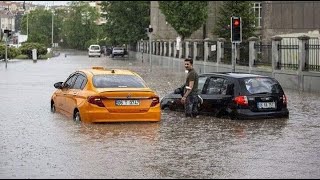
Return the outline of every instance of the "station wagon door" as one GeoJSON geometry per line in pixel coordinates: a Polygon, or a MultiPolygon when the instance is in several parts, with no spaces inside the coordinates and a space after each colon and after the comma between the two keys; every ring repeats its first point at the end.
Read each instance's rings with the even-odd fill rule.
{"type": "Polygon", "coordinates": [[[222,77],[217,77],[213,76],[208,79],[208,80],[204,87],[202,96],[203,100],[203,103],[201,107],[202,111],[204,114],[208,114],[216,116],[221,110],[225,110],[226,109],[229,102],[231,101],[232,97],[231,95],[227,95],[227,87],[228,82],[226,78],[222,77]]]}

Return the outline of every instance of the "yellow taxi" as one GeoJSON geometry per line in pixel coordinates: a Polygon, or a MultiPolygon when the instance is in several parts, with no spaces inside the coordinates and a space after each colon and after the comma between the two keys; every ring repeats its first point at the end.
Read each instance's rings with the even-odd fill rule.
{"type": "Polygon", "coordinates": [[[144,80],[136,73],[130,70],[114,69],[106,69],[102,67],[93,67],[90,69],[85,69],[74,72],[67,78],[65,82],[58,82],[53,85],[57,89],[53,94],[51,100],[51,112],[59,112],[78,122],[119,122],[142,121],[147,121],[156,122],[161,120],[161,112],[159,100],[159,96],[150,88],[146,84],[144,80]]]}

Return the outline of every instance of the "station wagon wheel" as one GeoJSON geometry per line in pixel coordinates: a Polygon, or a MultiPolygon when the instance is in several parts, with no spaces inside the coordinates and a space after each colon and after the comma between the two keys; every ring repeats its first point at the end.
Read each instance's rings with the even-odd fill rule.
{"type": "Polygon", "coordinates": [[[54,102],[51,102],[51,112],[54,113],[56,112],[56,108],[54,102]]]}
{"type": "Polygon", "coordinates": [[[80,114],[78,110],[75,110],[75,111],[74,115],[73,120],[78,123],[82,121],[81,120],[80,114]]]}

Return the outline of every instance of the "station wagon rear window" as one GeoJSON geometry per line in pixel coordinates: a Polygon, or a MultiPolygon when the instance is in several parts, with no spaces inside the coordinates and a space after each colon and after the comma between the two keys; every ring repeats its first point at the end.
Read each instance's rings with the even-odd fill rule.
{"type": "Polygon", "coordinates": [[[282,91],[282,89],[279,83],[276,81],[270,78],[260,77],[253,77],[255,78],[250,78],[244,79],[245,86],[247,90],[250,94],[254,94],[269,93],[281,93],[282,91]]]}
{"type": "Polygon", "coordinates": [[[95,75],[93,78],[93,85],[97,88],[145,88],[146,86],[144,81],[140,78],[136,76],[130,75],[117,74],[115,75],[95,75]]]}

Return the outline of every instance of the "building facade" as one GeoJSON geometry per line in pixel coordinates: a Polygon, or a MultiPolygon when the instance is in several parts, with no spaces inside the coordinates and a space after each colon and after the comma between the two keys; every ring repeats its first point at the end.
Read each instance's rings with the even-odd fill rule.
{"type": "MultiPolygon", "coordinates": [[[[263,40],[269,40],[273,36],[281,34],[298,33],[318,32],[320,28],[320,20],[317,16],[317,13],[320,12],[320,1],[254,1],[252,9],[254,12],[256,19],[255,25],[257,28],[256,36],[263,40]]],[[[174,40],[178,35],[171,25],[166,22],[165,17],[160,10],[158,1],[151,1],[151,10],[150,14],[151,18],[151,24],[154,30],[154,39],[165,40],[174,40]]],[[[224,1],[209,1],[208,18],[206,24],[201,28],[192,34],[189,39],[195,40],[208,38],[213,40],[217,38],[212,32],[217,20],[217,18],[219,11],[219,7],[224,1]]]]}

